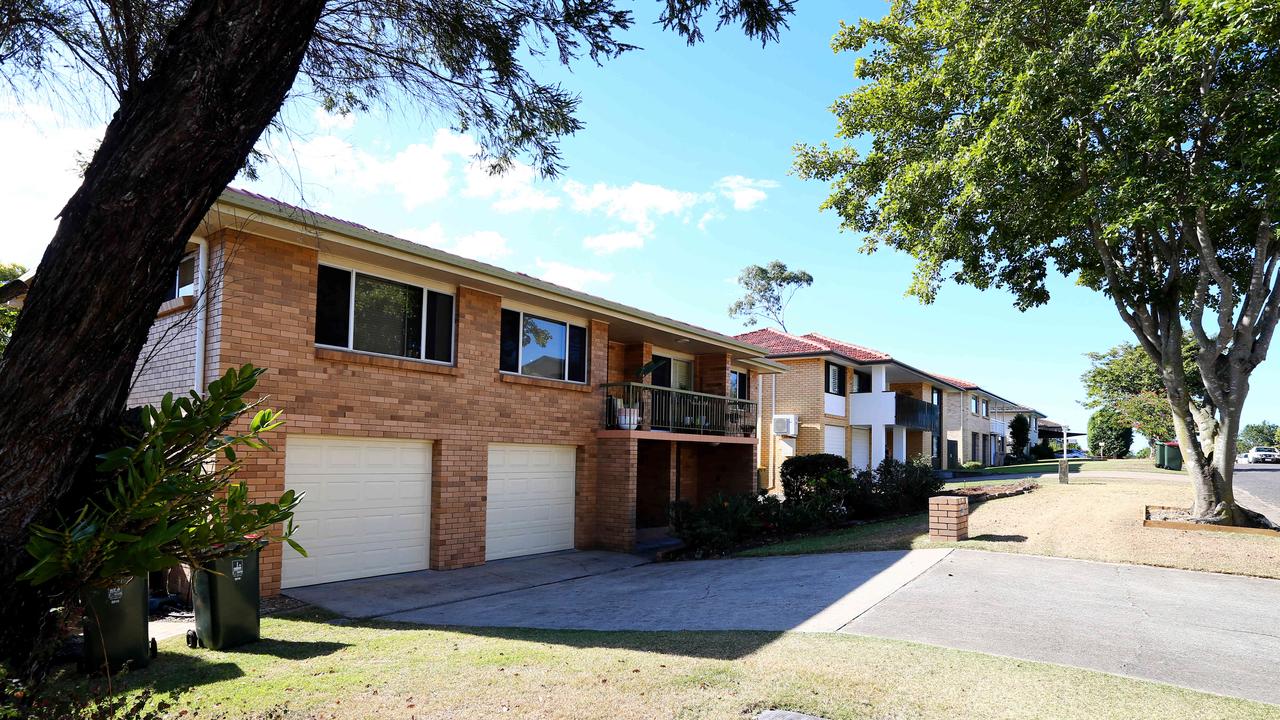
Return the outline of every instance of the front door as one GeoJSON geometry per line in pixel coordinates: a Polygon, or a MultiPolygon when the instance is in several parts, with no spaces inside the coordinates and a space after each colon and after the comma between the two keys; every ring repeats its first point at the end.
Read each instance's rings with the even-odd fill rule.
{"type": "Polygon", "coordinates": [[[947,440],[947,468],[956,468],[958,465],[958,442],[955,440],[947,440]]]}

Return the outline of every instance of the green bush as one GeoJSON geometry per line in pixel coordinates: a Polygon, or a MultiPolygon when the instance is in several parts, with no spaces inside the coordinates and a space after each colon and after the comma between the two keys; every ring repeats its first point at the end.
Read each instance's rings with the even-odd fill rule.
{"type": "Polygon", "coordinates": [[[961,469],[968,470],[981,470],[984,466],[982,462],[976,461],[968,461],[961,464],[961,469]]]}
{"type": "Polygon", "coordinates": [[[1143,447],[1137,451],[1134,455],[1135,458],[1143,459],[1150,458],[1151,454],[1151,449],[1148,447],[1143,447]]]}
{"type": "Polygon", "coordinates": [[[1032,447],[1030,453],[1038,461],[1049,460],[1054,458],[1054,451],[1049,444],[1047,439],[1042,438],[1039,444],[1032,447]]]}
{"type": "Polygon", "coordinates": [[[816,453],[817,454],[797,455],[787,459],[781,464],[780,473],[784,496],[789,499],[798,499],[803,498],[815,489],[826,476],[833,472],[849,473],[850,467],[847,459],[834,454],[816,453]]]}
{"type": "Polygon", "coordinates": [[[698,555],[709,555],[722,554],[745,541],[760,534],[766,525],[767,509],[755,494],[722,495],[718,493],[700,508],[686,501],[672,502],[669,513],[672,532],[698,555]]]}
{"type": "Polygon", "coordinates": [[[883,512],[913,512],[927,508],[929,497],[938,494],[945,483],[934,474],[930,463],[923,458],[917,458],[904,462],[887,457],[876,470],[877,486],[883,512]]]}

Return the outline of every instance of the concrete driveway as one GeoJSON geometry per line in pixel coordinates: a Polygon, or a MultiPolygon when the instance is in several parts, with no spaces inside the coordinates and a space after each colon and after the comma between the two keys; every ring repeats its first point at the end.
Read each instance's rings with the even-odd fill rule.
{"type": "Polygon", "coordinates": [[[381,619],[436,625],[516,627],[604,630],[714,630],[835,631],[946,557],[948,550],[914,550],[650,564],[539,587],[388,615],[381,619]]]}
{"type": "Polygon", "coordinates": [[[1280,705],[1280,581],[1130,565],[1121,565],[1034,556],[957,550],[905,587],[843,627],[842,632],[886,637],[1087,668],[1187,687],[1280,705]]]}

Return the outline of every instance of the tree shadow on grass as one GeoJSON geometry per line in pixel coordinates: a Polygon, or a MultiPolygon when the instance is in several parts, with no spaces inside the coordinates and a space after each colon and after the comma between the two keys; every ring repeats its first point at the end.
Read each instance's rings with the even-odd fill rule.
{"type": "Polygon", "coordinates": [[[1020,543],[1028,540],[1027,536],[1019,534],[982,534],[968,538],[972,541],[989,542],[1020,543]]]}

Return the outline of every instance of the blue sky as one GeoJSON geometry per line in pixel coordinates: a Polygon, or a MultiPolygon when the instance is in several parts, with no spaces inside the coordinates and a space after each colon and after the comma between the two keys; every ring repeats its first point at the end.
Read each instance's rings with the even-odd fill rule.
{"type": "MultiPolygon", "coordinates": [[[[584,131],[562,143],[566,173],[553,181],[540,180],[525,166],[497,179],[468,167],[472,141],[405,109],[347,118],[328,118],[308,104],[295,102],[285,110],[290,136],[270,136],[263,145],[278,159],[257,182],[237,181],[238,185],[397,234],[728,333],[746,329],[725,312],[739,293],[734,281],[742,266],[778,259],[814,274],[815,284],[797,295],[786,316],[792,332],[814,331],[882,350],[920,368],[965,378],[1082,430],[1089,412],[1080,406],[1083,353],[1132,339],[1108,300],[1061,277],[1052,278],[1050,304],[1022,313],[1013,308],[1009,294],[947,285],[931,307],[904,296],[913,264],[909,257],[890,251],[861,255],[858,236],[838,232],[837,216],[817,211],[827,188],[789,176],[793,143],[831,140],[836,126],[828,105],[853,87],[853,56],[833,54],[828,43],[841,22],[883,15],[884,3],[803,1],[781,43],[763,48],[730,29],[709,35],[706,43],[692,48],[654,26],[658,2],[633,3],[638,24],[624,39],[645,48],[598,68],[584,62],[567,72],[548,59],[537,72],[581,93],[584,131]]],[[[76,104],[0,97],[0,149],[28,174],[0,179],[0,210],[17,221],[17,234],[0,243],[0,261],[36,262],[53,228],[52,217],[74,187],[74,153],[88,154],[100,132],[100,122],[68,110],[76,104]]],[[[1280,387],[1280,368],[1275,360],[1256,371],[1245,421],[1261,420],[1280,387]]]]}

